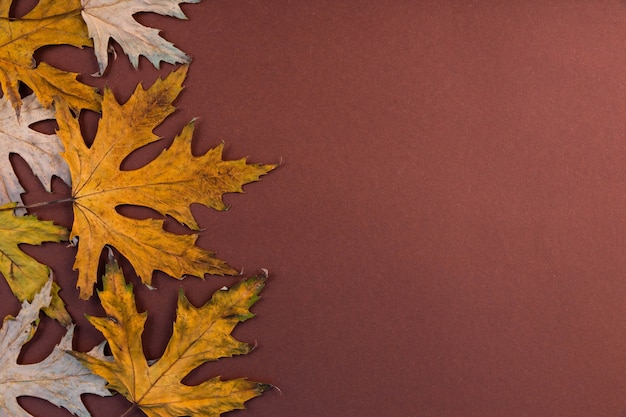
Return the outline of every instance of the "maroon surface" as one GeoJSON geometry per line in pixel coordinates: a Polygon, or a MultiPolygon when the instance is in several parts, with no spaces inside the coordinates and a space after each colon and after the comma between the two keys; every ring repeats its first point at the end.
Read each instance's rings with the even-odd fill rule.
{"type": "MultiPolygon", "coordinates": [[[[279,169],[246,189],[246,194],[227,196],[231,211],[219,214],[198,206],[195,213],[204,229],[199,243],[250,274],[267,267],[272,277],[254,311],[259,315],[236,330],[238,338],[259,344],[253,354],[203,366],[192,378],[247,376],[279,386],[231,416],[314,417],[427,417],[623,416],[626,406],[626,4],[621,1],[316,1],[208,1],[184,7],[190,21],[141,14],[140,21],[163,29],[164,36],[195,57],[176,113],[158,129],[166,145],[187,120],[199,116],[194,152],[201,153],[224,140],[228,158],[249,156],[252,162],[283,162],[279,169]]],[[[207,299],[212,290],[233,281],[225,278],[177,281],[157,272],[154,293],[137,287],[140,305],[151,314],[145,338],[147,355],[157,358],[169,337],[177,288],[182,286],[197,304],[207,299]]],[[[96,301],[77,302],[71,252],[60,244],[27,249],[52,265],[64,289],[62,294],[79,325],[75,348],[85,351],[102,339],[81,316],[99,311],[96,301]]],[[[140,79],[147,85],[174,68],[165,64],[159,72],[143,60],[137,73],[120,50],[104,79],[84,78],[89,84],[111,86],[119,99],[126,99],[140,79]]],[[[48,62],[87,73],[97,71],[91,52],[67,47],[42,52],[48,62]]],[[[23,361],[41,360],[61,336],[59,326],[44,319],[42,332],[24,352],[23,361]]],[[[122,398],[102,399],[85,397],[95,417],[119,416],[128,405],[122,398]]],[[[68,207],[49,207],[36,212],[69,226],[72,214],[68,207]]],[[[13,158],[29,189],[28,202],[49,198],[13,158]]],[[[39,400],[25,399],[23,404],[41,415],[68,416],[39,400]]],[[[17,313],[17,304],[0,279],[1,314],[17,313]]],[[[147,161],[161,149],[155,145],[138,154],[129,166],[147,161]]],[[[66,195],[68,189],[55,181],[57,194],[66,195]]]]}

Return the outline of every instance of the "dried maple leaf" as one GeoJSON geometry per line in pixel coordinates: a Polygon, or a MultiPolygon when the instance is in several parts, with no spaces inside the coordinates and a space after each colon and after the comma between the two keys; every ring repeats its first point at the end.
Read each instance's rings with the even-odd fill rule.
{"type": "MultiPolygon", "coordinates": [[[[12,209],[15,203],[0,206],[0,272],[5,278],[11,290],[20,301],[31,301],[49,279],[49,268],[34,259],[22,251],[18,245],[22,244],[39,245],[45,242],[59,242],[68,239],[68,231],[63,227],[55,225],[49,221],[42,221],[31,215],[23,216],[14,216],[12,209]]],[[[65,324],[71,323],[71,318],[65,309],[63,301],[58,295],[59,287],[53,283],[53,297],[51,305],[45,309],[47,314],[65,324]]]]}
{"type": "Polygon", "coordinates": [[[40,309],[50,304],[52,280],[48,280],[41,290],[34,298],[32,303],[24,302],[20,311],[16,318],[6,317],[0,332],[0,416],[25,417],[31,416],[17,402],[18,396],[31,396],[44,399],[81,417],[91,416],[81,400],[80,394],[89,393],[103,396],[110,395],[105,386],[105,381],[100,377],[92,373],[67,351],[72,349],[73,327],[70,327],[61,341],[45,359],[39,363],[22,365],[16,363],[22,347],[30,338],[36,329],[40,309]]]}
{"type": "Polygon", "coordinates": [[[20,192],[24,191],[12,169],[9,160],[10,153],[17,153],[28,163],[33,172],[50,192],[51,176],[57,176],[66,182],[70,183],[70,175],[68,166],[59,153],[64,149],[57,135],[38,132],[29,127],[34,123],[55,118],[55,112],[52,108],[46,109],[37,101],[35,96],[31,94],[23,99],[20,116],[17,116],[10,102],[6,97],[0,98],[0,204],[21,201],[20,192]]]}
{"type": "Polygon", "coordinates": [[[18,113],[21,102],[19,91],[19,81],[23,82],[31,88],[41,103],[46,107],[50,107],[56,96],[61,97],[74,109],[86,109],[99,110],[100,97],[94,89],[76,80],[77,74],[64,71],[43,63],[36,64],[33,57],[35,51],[43,46],[64,44],[80,47],[92,45],[80,13],[80,0],[40,0],[34,8],[24,16],[18,19],[10,18],[9,13],[13,0],[0,0],[0,85],[18,113]]]}
{"type": "Polygon", "coordinates": [[[236,274],[237,272],[210,252],[195,246],[196,236],[170,233],[163,230],[163,221],[151,219],[137,220],[123,216],[116,211],[117,206],[134,205],[152,208],[164,215],[168,215],[198,231],[198,226],[190,210],[191,203],[200,203],[219,210],[226,209],[221,196],[229,192],[241,192],[244,184],[258,180],[260,176],[273,169],[275,165],[247,164],[245,159],[225,161],[221,158],[222,145],[194,158],[191,152],[193,122],[187,125],[169,148],[148,164],[136,170],[120,171],[122,161],[134,150],[158,139],[151,131],[175,110],[171,104],[180,92],[187,68],[183,66],[163,80],[158,80],[146,91],[140,85],[125,104],[118,104],[110,90],[106,89],[104,93],[102,117],[92,146],[88,149],[81,135],[79,123],[64,104],[57,105],[58,134],[65,147],[64,156],[70,168],[72,179],[72,197],[74,201],[74,221],[70,238],[80,237],[74,268],[79,270],[78,286],[84,299],[91,296],[100,254],[105,245],[114,246],[131,262],[144,283],[150,284],[153,270],[160,270],[178,279],[188,274],[202,277],[206,274],[236,274]]]}
{"type": "Polygon", "coordinates": [[[95,52],[98,62],[100,74],[103,74],[108,64],[108,51],[109,41],[112,37],[122,48],[129,58],[134,67],[138,67],[139,56],[144,55],[157,69],[161,61],[169,63],[190,63],[190,57],[169,42],[159,36],[159,30],[146,27],[134,20],[133,15],[140,12],[150,12],[186,19],[185,15],[179,6],[180,3],[197,3],[201,0],[82,0],[83,9],[82,15],[88,27],[89,35],[93,40],[95,52]]]}
{"type": "Polygon", "coordinates": [[[141,336],[147,317],[146,313],[138,313],[131,285],[126,285],[122,272],[115,261],[110,258],[103,280],[103,290],[98,293],[107,317],[88,317],[89,321],[106,336],[113,358],[103,355],[104,344],[89,354],[74,353],[88,368],[108,381],[108,388],[123,395],[150,417],[183,416],[215,417],[228,411],[244,408],[244,402],[263,393],[270,385],[253,382],[243,378],[223,381],[218,376],[195,386],[184,385],[181,381],[186,375],[201,364],[221,358],[248,353],[252,347],[235,339],[230,333],[238,323],[253,317],[249,309],[258,299],[258,294],[264,285],[265,276],[255,277],[243,281],[228,290],[217,291],[209,302],[197,308],[190,303],[181,291],[179,295],[176,320],[173,327],[173,334],[161,358],[151,363],[144,356],[141,336]]]}

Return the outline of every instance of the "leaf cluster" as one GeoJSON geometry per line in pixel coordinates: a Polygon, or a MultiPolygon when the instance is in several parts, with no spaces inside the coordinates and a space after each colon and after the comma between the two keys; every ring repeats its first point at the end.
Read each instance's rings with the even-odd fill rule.
{"type": "Polygon", "coordinates": [[[207,304],[195,308],[181,291],[171,339],[159,360],[147,361],[141,337],[148,314],[137,311],[132,286],[127,284],[111,248],[127,258],[144,284],[149,285],[155,269],[179,280],[188,275],[237,275],[237,271],[210,251],[196,245],[196,233],[181,235],[164,230],[162,219],[132,219],[119,213],[119,206],[130,205],[148,207],[183,224],[193,232],[201,231],[189,208],[193,203],[224,211],[223,194],[243,192],[243,185],[254,182],[277,166],[272,164],[251,164],[244,160],[223,160],[221,144],[199,156],[191,154],[194,120],[183,127],[168,149],[140,169],[121,170],[122,161],[132,152],[159,139],[152,131],[175,110],[173,103],[182,91],[191,58],[159,35],[159,30],[140,25],[132,16],[138,12],[151,12],[185,19],[180,3],[197,3],[201,0],[41,0],[21,18],[10,15],[15,0],[0,0],[0,159],[0,265],[0,271],[14,296],[23,304],[17,317],[6,317],[0,329],[0,415],[29,416],[15,399],[27,395],[42,398],[79,416],[90,416],[79,395],[87,393],[104,396],[120,394],[148,416],[217,416],[234,409],[244,408],[244,402],[265,392],[271,386],[242,378],[223,381],[218,376],[193,387],[182,381],[194,369],[206,362],[248,353],[252,347],[230,335],[237,324],[252,317],[251,309],[265,283],[266,275],[248,278],[215,293],[207,304]],[[93,49],[100,76],[108,69],[110,41],[116,41],[136,68],[141,55],[157,67],[163,62],[183,65],[148,88],[138,85],[129,100],[120,104],[108,87],[101,93],[80,81],[78,75],[34,60],[35,52],[42,47],[62,44],[93,49]],[[103,334],[105,341],[86,354],[72,350],[73,321],[61,297],[62,289],[48,267],[23,251],[23,245],[55,244],[76,245],[74,269],[78,271],[77,287],[82,299],[92,298],[103,249],[110,253],[98,297],[107,317],[89,317],[89,322],[103,334]],[[74,219],[70,230],[27,213],[32,207],[21,201],[22,187],[9,162],[10,154],[20,154],[49,192],[52,177],[58,177],[72,188],[68,199],[39,204],[71,203],[74,219]],[[46,359],[36,364],[18,364],[21,349],[38,328],[40,310],[68,328],[65,336],[46,359]],[[97,132],[90,147],[82,136],[80,114],[84,109],[100,113],[97,132]],[[55,133],[41,133],[30,128],[34,123],[53,119],[59,127],[55,133]],[[33,94],[22,94],[26,86],[33,94]]]}

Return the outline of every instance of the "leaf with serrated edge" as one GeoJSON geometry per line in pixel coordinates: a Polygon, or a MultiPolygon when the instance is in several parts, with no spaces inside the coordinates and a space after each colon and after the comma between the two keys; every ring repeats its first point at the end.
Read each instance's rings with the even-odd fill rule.
{"type": "Polygon", "coordinates": [[[102,378],[92,373],[67,351],[72,349],[73,326],[69,328],[62,340],[44,360],[38,363],[25,365],[17,364],[17,360],[23,345],[29,340],[36,327],[40,309],[46,307],[51,301],[52,280],[50,278],[30,304],[25,302],[16,318],[6,317],[0,332],[0,415],[15,417],[31,417],[18,403],[17,396],[31,396],[46,400],[57,406],[62,407],[79,417],[89,417],[90,414],[80,399],[81,394],[90,393],[102,396],[110,395],[102,378]]]}
{"type": "Polygon", "coordinates": [[[117,42],[128,56],[133,66],[137,68],[140,54],[144,56],[156,67],[160,67],[160,62],[174,63],[190,63],[190,57],[159,35],[159,30],[143,26],[133,18],[134,13],[149,12],[186,19],[184,14],[179,5],[181,3],[197,3],[201,0],[82,0],[83,8],[82,15],[88,27],[89,35],[93,40],[100,73],[103,74],[108,64],[108,46],[111,38],[117,42]]]}
{"type": "Polygon", "coordinates": [[[9,157],[11,153],[19,154],[28,164],[32,170],[48,191],[51,191],[51,182],[52,176],[57,176],[67,183],[71,180],[68,166],[60,154],[64,150],[60,140],[55,134],[46,134],[35,131],[29,126],[35,123],[55,119],[55,111],[51,108],[46,108],[41,105],[33,94],[23,99],[20,115],[17,116],[10,102],[6,97],[0,98],[0,204],[21,201],[21,192],[24,191],[11,167],[9,157]]]}
{"type": "Polygon", "coordinates": [[[74,354],[90,369],[107,380],[109,388],[123,395],[150,417],[181,416],[216,417],[231,410],[244,408],[244,402],[261,394],[272,386],[249,381],[243,378],[223,381],[218,376],[195,386],[184,385],[181,381],[190,372],[203,363],[250,352],[251,346],[232,337],[231,332],[238,323],[253,317],[249,309],[259,299],[258,295],[265,283],[265,276],[253,277],[242,281],[226,291],[217,291],[209,302],[198,308],[192,305],[181,291],[179,295],[176,320],[171,338],[161,358],[149,364],[144,355],[141,336],[147,317],[147,313],[138,313],[131,285],[126,284],[121,270],[115,261],[110,257],[103,280],[103,290],[98,293],[107,317],[88,317],[89,321],[105,336],[111,349],[112,358],[104,355],[102,350],[88,354],[74,354]]]}
{"type": "MultiPolygon", "coordinates": [[[[50,269],[22,251],[19,246],[21,244],[40,245],[45,242],[60,242],[68,239],[68,230],[49,221],[42,221],[31,215],[23,216],[13,216],[14,202],[0,207],[0,272],[5,278],[11,290],[20,301],[31,301],[47,281],[50,269]]],[[[50,307],[45,308],[46,313],[66,325],[71,322],[71,318],[65,309],[64,304],[58,295],[59,287],[53,283],[53,299],[50,307]]]]}
{"type": "Polygon", "coordinates": [[[51,107],[55,97],[63,98],[73,109],[89,109],[98,111],[100,107],[100,98],[95,89],[76,80],[77,74],[64,71],[43,63],[36,64],[34,60],[34,52],[43,46],[64,44],[80,47],[91,45],[86,26],[81,17],[80,10],[80,0],[40,0],[32,10],[19,19],[10,19],[10,10],[13,0],[0,0],[0,85],[18,114],[22,103],[19,91],[20,82],[24,83],[33,90],[39,101],[46,107],[51,107]]]}
{"type": "Polygon", "coordinates": [[[149,284],[154,270],[160,270],[176,278],[191,275],[202,277],[206,274],[238,274],[235,270],[210,252],[195,246],[196,236],[174,234],[163,230],[163,221],[151,219],[139,220],[129,218],[117,213],[116,206],[134,205],[152,208],[164,215],[169,215],[194,230],[199,229],[190,209],[190,204],[197,203],[219,210],[227,209],[222,200],[223,193],[242,192],[244,184],[259,180],[260,176],[274,169],[275,165],[249,164],[243,159],[224,162],[221,157],[222,144],[200,156],[192,156],[191,149],[193,122],[186,126],[170,147],[151,162],[136,170],[120,171],[122,161],[133,151],[158,139],[152,130],[175,110],[171,104],[181,91],[187,68],[183,66],[163,80],[158,80],[146,91],[139,85],[127,103],[118,104],[110,90],[104,90],[103,112],[93,144],[88,148],[82,138],[78,121],[62,103],[57,104],[58,134],[66,148],[63,155],[68,163],[72,178],[72,196],[74,200],[74,221],[70,238],[80,237],[74,268],[79,270],[78,286],[81,291],[81,298],[91,297],[101,251],[107,244],[115,247],[131,262],[144,283],[149,284]]]}

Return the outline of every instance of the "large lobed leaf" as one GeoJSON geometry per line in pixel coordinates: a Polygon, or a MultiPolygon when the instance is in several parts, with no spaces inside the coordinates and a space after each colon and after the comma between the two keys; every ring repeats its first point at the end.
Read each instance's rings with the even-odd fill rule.
{"type": "Polygon", "coordinates": [[[198,226],[190,210],[191,203],[198,203],[220,210],[226,208],[221,198],[224,193],[241,192],[244,184],[257,180],[264,174],[273,169],[275,165],[247,164],[245,160],[223,161],[221,157],[221,145],[201,156],[194,157],[191,152],[193,122],[186,126],[170,147],[151,162],[137,170],[123,171],[119,168],[123,160],[133,151],[158,139],[152,130],[174,111],[173,101],[181,91],[187,68],[183,67],[145,90],[140,85],[125,104],[118,104],[110,90],[104,90],[102,117],[92,146],[88,149],[82,137],[78,120],[63,103],[58,104],[57,120],[59,125],[58,134],[65,147],[64,156],[70,168],[72,179],[72,196],[74,200],[74,221],[70,238],[80,237],[74,268],[79,270],[78,286],[84,299],[91,296],[100,254],[105,245],[112,245],[130,260],[141,279],[149,284],[154,270],[160,270],[174,277],[181,278],[185,275],[224,274],[237,274],[235,270],[210,252],[195,246],[196,236],[170,233],[163,230],[163,221],[151,219],[139,220],[129,218],[117,213],[116,206],[134,205],[152,208],[164,215],[168,215],[198,231],[198,226]]]}
{"type": "Polygon", "coordinates": [[[51,108],[46,108],[39,103],[35,96],[31,94],[23,99],[20,115],[16,114],[8,98],[4,97],[0,98],[0,204],[21,201],[22,188],[17,177],[11,167],[9,157],[11,153],[19,154],[29,165],[33,172],[39,179],[49,192],[52,176],[57,176],[66,182],[70,183],[70,175],[68,166],[60,154],[64,150],[60,140],[55,134],[46,134],[35,131],[29,126],[35,123],[55,118],[55,111],[51,108]]]}
{"type": "Polygon", "coordinates": [[[129,58],[134,67],[138,67],[139,56],[144,55],[157,69],[161,61],[169,63],[190,63],[190,57],[169,42],[159,36],[159,30],[146,27],[134,20],[133,15],[142,12],[149,12],[186,19],[185,15],[179,6],[180,3],[197,3],[201,0],[82,0],[83,9],[82,14],[89,31],[89,36],[93,39],[95,52],[98,62],[100,74],[103,74],[108,64],[108,52],[109,42],[111,38],[118,42],[129,58]]]}
{"type": "Polygon", "coordinates": [[[104,355],[101,350],[90,354],[74,353],[87,367],[107,380],[109,388],[123,395],[150,417],[181,416],[216,417],[231,410],[244,408],[244,402],[261,394],[272,386],[240,379],[222,381],[218,376],[195,386],[184,385],[181,381],[192,370],[205,362],[248,353],[252,347],[233,338],[230,333],[238,323],[253,317],[249,309],[257,300],[265,281],[264,276],[250,278],[239,283],[229,290],[216,292],[208,303],[198,308],[192,306],[181,291],[179,296],[176,320],[171,338],[162,357],[150,365],[144,355],[141,336],[147,317],[146,313],[138,313],[131,285],[126,285],[122,271],[114,260],[110,259],[103,280],[103,290],[99,292],[100,299],[107,316],[101,318],[89,317],[89,321],[105,335],[111,349],[112,358],[104,355]]]}
{"type": "Polygon", "coordinates": [[[36,328],[40,309],[46,307],[51,301],[52,280],[48,280],[41,290],[34,298],[32,303],[24,302],[20,312],[16,318],[6,317],[0,332],[0,416],[25,417],[31,416],[17,402],[18,396],[31,396],[44,399],[81,417],[91,416],[79,397],[86,392],[102,396],[110,395],[105,386],[105,381],[100,377],[92,373],[67,351],[72,349],[73,327],[70,327],[61,341],[45,359],[39,363],[23,365],[16,363],[23,345],[29,340],[36,328]]]}
{"type": "MultiPolygon", "coordinates": [[[[49,221],[42,221],[31,215],[23,216],[13,216],[14,202],[0,207],[0,272],[5,278],[11,290],[20,301],[32,301],[35,296],[41,289],[47,281],[49,276],[49,268],[34,259],[22,251],[18,245],[22,244],[39,245],[45,242],[59,242],[68,239],[68,232],[66,228],[56,225],[49,221]]],[[[64,324],[69,324],[71,319],[65,308],[62,300],[58,295],[59,287],[53,283],[53,296],[51,305],[45,309],[49,315],[64,324]]]]}
{"type": "Polygon", "coordinates": [[[73,109],[86,109],[99,110],[100,97],[93,88],[79,82],[76,78],[78,74],[64,71],[44,63],[36,64],[33,56],[35,51],[43,46],[64,44],[80,47],[91,45],[86,26],[80,15],[80,0],[40,0],[32,10],[20,19],[11,19],[9,14],[13,0],[0,0],[0,86],[18,113],[21,103],[18,83],[23,82],[31,88],[38,99],[45,107],[51,107],[55,97],[63,98],[73,109]]]}

